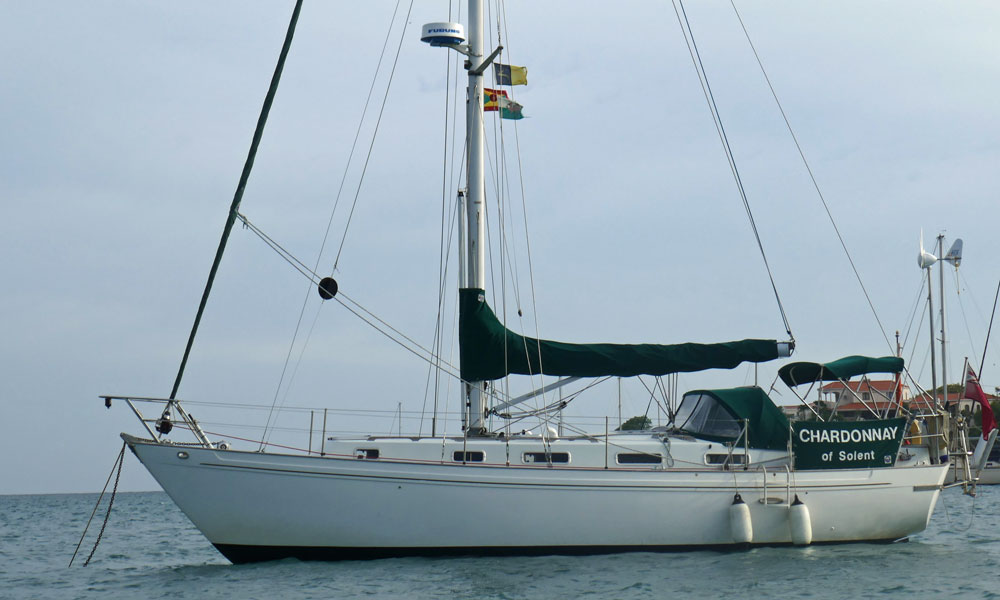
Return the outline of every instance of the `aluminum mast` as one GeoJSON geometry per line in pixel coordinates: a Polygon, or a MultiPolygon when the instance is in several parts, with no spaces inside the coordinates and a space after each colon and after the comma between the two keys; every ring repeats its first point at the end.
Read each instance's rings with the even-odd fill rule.
{"type": "MultiPolygon", "coordinates": [[[[482,66],[484,51],[484,28],[482,0],[469,0],[468,46],[469,58],[467,62],[468,76],[467,115],[468,157],[466,206],[468,255],[467,266],[468,272],[466,283],[469,287],[485,290],[485,249],[483,244],[485,239],[485,191],[484,160],[483,85],[482,66]]],[[[485,432],[485,420],[486,404],[485,381],[467,383],[469,420],[466,433],[474,435],[485,432]]]]}

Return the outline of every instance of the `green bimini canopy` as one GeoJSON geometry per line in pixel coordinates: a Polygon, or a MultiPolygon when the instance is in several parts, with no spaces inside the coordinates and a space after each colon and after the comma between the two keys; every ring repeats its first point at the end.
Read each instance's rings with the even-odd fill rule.
{"type": "MultiPolygon", "coordinates": [[[[699,390],[687,392],[678,413],[684,412],[683,403],[692,400],[701,400],[696,396],[707,396],[717,401],[737,422],[738,430],[742,430],[743,422],[747,424],[748,444],[749,448],[780,450],[787,449],[790,437],[790,423],[780,408],[776,406],[766,393],[760,387],[742,387],[729,389],[699,390]]],[[[682,426],[682,430],[701,438],[714,439],[720,441],[736,441],[739,436],[713,436],[705,431],[712,429],[717,431],[725,429],[725,424],[719,423],[719,417],[706,407],[688,408],[696,412],[700,410],[706,411],[708,418],[703,421],[705,430],[697,431],[682,426]]],[[[691,422],[700,421],[696,415],[687,420],[691,422]]]]}
{"type": "Polygon", "coordinates": [[[511,374],[592,377],[611,376],[664,375],[677,372],[691,372],[714,368],[733,368],[744,362],[765,362],[779,357],[777,340],[747,340],[710,344],[689,343],[670,345],[642,344],[573,344],[525,337],[510,331],[502,325],[486,302],[484,290],[468,288],[460,290],[460,311],[459,334],[462,379],[466,381],[494,380],[511,374]]]}
{"type": "Polygon", "coordinates": [[[785,384],[792,387],[802,384],[823,381],[847,380],[854,376],[871,373],[900,373],[904,367],[904,362],[902,358],[892,356],[877,358],[861,356],[849,356],[825,364],[806,362],[799,362],[787,364],[779,369],[779,375],[785,384]]]}

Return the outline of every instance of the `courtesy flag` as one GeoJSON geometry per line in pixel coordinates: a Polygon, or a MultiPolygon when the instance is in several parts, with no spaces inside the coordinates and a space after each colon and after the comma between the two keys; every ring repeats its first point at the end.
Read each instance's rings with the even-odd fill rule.
{"type": "Polygon", "coordinates": [[[507,100],[507,91],[483,88],[484,108],[485,112],[500,110],[500,99],[507,100]]]}
{"type": "Polygon", "coordinates": [[[494,67],[495,77],[497,85],[506,85],[510,86],[517,85],[527,85],[527,71],[526,67],[494,63],[494,67]]]}
{"type": "Polygon", "coordinates": [[[501,110],[501,118],[506,119],[519,120],[523,118],[522,110],[523,106],[505,96],[499,99],[499,103],[501,110]]]}

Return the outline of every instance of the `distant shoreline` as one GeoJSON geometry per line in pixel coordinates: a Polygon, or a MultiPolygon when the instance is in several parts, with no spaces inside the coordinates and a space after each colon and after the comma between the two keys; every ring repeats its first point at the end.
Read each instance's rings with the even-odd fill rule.
{"type": "MultiPolygon", "coordinates": [[[[6,493],[0,494],[0,498],[9,497],[40,496],[55,496],[78,495],[98,495],[102,492],[96,491],[92,492],[36,492],[14,493],[6,493]]],[[[142,490],[118,491],[118,494],[131,494],[154,493],[166,493],[161,489],[155,490],[142,490]]]]}

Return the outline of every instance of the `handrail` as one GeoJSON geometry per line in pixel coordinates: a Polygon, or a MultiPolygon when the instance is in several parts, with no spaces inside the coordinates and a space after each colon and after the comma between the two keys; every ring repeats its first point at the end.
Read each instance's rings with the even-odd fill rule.
{"type": "Polygon", "coordinates": [[[149,427],[148,422],[156,422],[156,419],[147,419],[136,407],[134,402],[165,404],[164,415],[172,408],[176,409],[181,418],[201,445],[208,447],[214,447],[214,445],[208,438],[196,420],[187,413],[180,404],[179,400],[167,398],[139,397],[102,395],[98,396],[105,401],[105,407],[110,408],[113,400],[120,400],[125,401],[154,440],[162,440],[163,434],[158,435],[149,427]]]}

